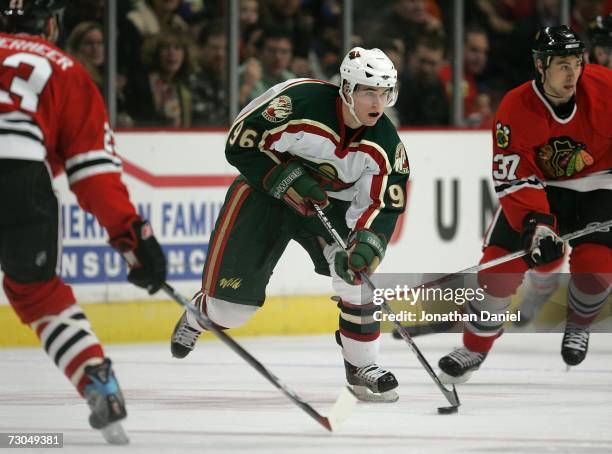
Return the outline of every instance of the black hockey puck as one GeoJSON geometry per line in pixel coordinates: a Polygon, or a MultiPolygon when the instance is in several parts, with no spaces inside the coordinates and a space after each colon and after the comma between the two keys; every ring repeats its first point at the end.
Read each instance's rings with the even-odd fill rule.
{"type": "Polygon", "coordinates": [[[437,408],[438,414],[451,414],[458,413],[458,406],[449,406],[447,407],[439,407],[437,408]]]}

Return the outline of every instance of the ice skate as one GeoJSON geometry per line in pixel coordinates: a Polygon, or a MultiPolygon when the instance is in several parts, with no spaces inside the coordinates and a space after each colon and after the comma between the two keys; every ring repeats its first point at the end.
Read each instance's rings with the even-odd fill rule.
{"type": "Polygon", "coordinates": [[[566,326],[562,342],[561,354],[565,363],[569,366],[575,366],[581,363],[585,358],[587,354],[590,331],[588,327],[581,326],[571,322],[568,322],[566,326]]]}
{"type": "Polygon", "coordinates": [[[478,370],[480,366],[486,357],[486,354],[477,353],[469,350],[464,347],[459,347],[440,359],[438,364],[441,370],[439,377],[440,381],[445,384],[461,384],[467,382],[472,375],[473,371],[478,370]]]}
{"type": "Polygon", "coordinates": [[[171,340],[171,352],[173,357],[181,359],[187,356],[195,347],[196,342],[203,330],[194,328],[189,322],[187,312],[185,312],[178,321],[174,329],[171,340]]]}
{"type": "Polygon", "coordinates": [[[347,381],[351,386],[357,398],[362,401],[373,402],[394,402],[398,400],[400,396],[393,390],[398,387],[398,382],[393,374],[377,365],[373,364],[361,367],[356,367],[345,361],[345,366],[347,381]]]}
{"type": "Polygon", "coordinates": [[[101,364],[94,366],[86,366],[85,373],[90,379],[92,383],[86,386],[84,391],[87,402],[91,410],[89,418],[89,422],[92,427],[100,431],[105,439],[109,444],[122,445],[128,444],[129,440],[120,422],[123,419],[127,416],[124,399],[111,367],[111,360],[106,357],[101,364]]]}

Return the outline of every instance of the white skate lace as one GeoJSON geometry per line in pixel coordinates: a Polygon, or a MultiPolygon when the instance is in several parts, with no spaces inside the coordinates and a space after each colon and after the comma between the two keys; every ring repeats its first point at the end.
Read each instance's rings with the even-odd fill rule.
{"type": "Polygon", "coordinates": [[[176,332],[173,338],[173,341],[182,345],[188,348],[193,349],[198,338],[201,333],[200,331],[196,330],[189,326],[185,316],[181,324],[180,328],[176,332]]]}
{"type": "Polygon", "coordinates": [[[355,376],[367,382],[372,383],[377,383],[378,379],[388,373],[388,371],[382,368],[375,364],[358,368],[354,373],[355,376]]]}
{"type": "Polygon", "coordinates": [[[588,329],[583,328],[574,324],[568,324],[565,331],[563,343],[563,347],[569,348],[580,351],[586,351],[588,345],[589,333],[588,329]]]}
{"type": "Polygon", "coordinates": [[[479,353],[473,352],[464,348],[458,348],[451,352],[448,356],[463,367],[470,367],[476,365],[480,363],[484,357],[484,355],[479,353]]]}

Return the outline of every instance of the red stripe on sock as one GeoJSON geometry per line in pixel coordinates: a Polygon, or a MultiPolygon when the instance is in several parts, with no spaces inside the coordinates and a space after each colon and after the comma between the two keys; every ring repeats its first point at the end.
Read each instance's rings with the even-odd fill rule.
{"type": "MultiPolygon", "coordinates": [[[[75,356],[68,364],[64,370],[64,373],[70,381],[72,376],[83,363],[93,358],[97,358],[104,359],[104,353],[101,344],[96,344],[88,347],[75,356]]],[[[83,395],[83,387],[90,382],[85,376],[78,382],[77,389],[80,394],[83,395]]]]}
{"type": "Polygon", "coordinates": [[[465,329],[463,335],[463,342],[465,347],[470,351],[483,354],[487,354],[491,349],[496,339],[501,336],[501,332],[496,335],[487,337],[481,336],[471,332],[467,329],[465,329]]]}
{"type": "Polygon", "coordinates": [[[370,342],[378,339],[380,335],[380,330],[374,333],[364,334],[360,334],[348,331],[340,327],[340,331],[342,335],[353,340],[363,342],[370,342]]]}

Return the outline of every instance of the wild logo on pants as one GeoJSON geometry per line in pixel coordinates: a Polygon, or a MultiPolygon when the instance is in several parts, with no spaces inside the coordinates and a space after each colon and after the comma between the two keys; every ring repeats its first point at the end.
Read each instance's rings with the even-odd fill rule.
{"type": "Polygon", "coordinates": [[[219,282],[219,287],[224,288],[230,288],[236,290],[241,286],[242,282],[242,278],[237,278],[233,277],[235,278],[221,278],[219,282]]]}

